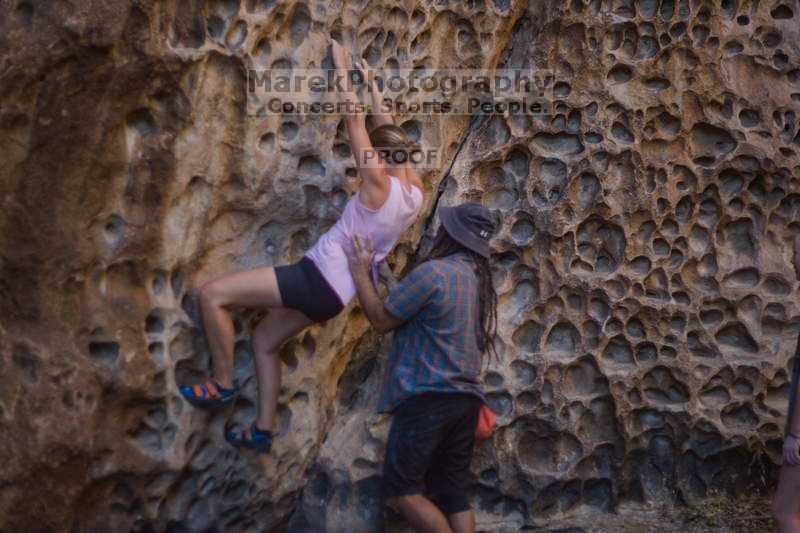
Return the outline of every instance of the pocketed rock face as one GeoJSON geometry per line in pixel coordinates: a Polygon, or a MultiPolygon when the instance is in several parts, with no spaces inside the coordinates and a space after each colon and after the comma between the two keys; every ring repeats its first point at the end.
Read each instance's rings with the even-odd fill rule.
{"type": "MultiPolygon", "coordinates": [[[[0,246],[0,432],[4,452],[0,464],[0,529],[12,531],[245,530],[264,531],[286,520],[329,426],[339,378],[366,329],[366,321],[353,309],[289,342],[281,353],[285,370],[274,453],[265,458],[236,453],[223,441],[224,428],[241,429],[255,417],[255,389],[248,332],[258,316],[237,312],[235,368],[245,392],[234,408],[207,413],[190,408],[179,398],[178,385],[196,383],[207,371],[209,359],[198,315],[197,290],[201,284],[226,272],[295,261],[336,220],[358,181],[339,117],[247,116],[246,68],[330,68],[327,38],[331,33],[372,62],[406,69],[421,64],[493,68],[522,9],[518,6],[435,6],[422,3],[321,2],[220,1],[7,2],[3,4],[0,126],[3,161],[0,170],[2,240],[0,246]],[[445,29],[458,25],[461,41],[445,29]]],[[[453,143],[464,136],[466,116],[443,121],[442,130],[453,143]]],[[[432,143],[433,125],[421,119],[402,124],[425,143],[432,143]]],[[[398,259],[414,249],[418,227],[399,248],[398,259]]],[[[426,175],[429,191],[437,190],[436,174],[426,175]]],[[[446,158],[453,156],[451,144],[442,147],[446,158]]]]}
{"type": "MultiPolygon", "coordinates": [[[[0,528],[11,530],[265,530],[287,521],[290,529],[367,530],[380,527],[379,470],[389,421],[373,414],[389,339],[377,340],[355,308],[287,343],[282,352],[285,372],[275,453],[265,458],[232,452],[222,439],[224,427],[242,428],[256,413],[248,332],[258,315],[237,313],[236,372],[246,391],[234,409],[205,413],[186,407],[176,386],[197,381],[209,364],[195,299],[199,285],[225,272],[295,260],[334,222],[357,180],[337,118],[247,117],[246,68],[328,67],[325,38],[331,31],[373,64],[491,68],[500,65],[554,69],[556,81],[552,116],[518,117],[446,118],[437,126],[421,117],[404,125],[430,144],[439,131],[446,161],[455,159],[441,201],[480,200],[496,211],[504,226],[495,241],[500,302],[500,358],[488,365],[484,383],[501,425],[492,442],[477,446],[473,500],[482,523],[529,524],[538,519],[644,501],[686,501],[720,490],[738,493],[774,483],[797,324],[796,286],[789,262],[789,238],[800,215],[798,21],[798,2],[612,1],[447,3],[284,3],[255,0],[10,3],[3,5],[0,125],[2,213],[0,283],[0,434],[5,452],[0,463],[0,528]]],[[[424,239],[420,221],[397,250],[399,268],[424,239]]],[[[431,212],[441,172],[429,172],[426,212],[431,212]]]]}
{"type": "MultiPolygon", "coordinates": [[[[719,492],[739,495],[775,487],[798,322],[797,287],[790,262],[791,237],[800,227],[800,138],[796,113],[800,96],[799,7],[796,2],[573,1],[559,7],[560,15],[528,11],[515,29],[503,60],[509,65],[554,69],[556,81],[553,114],[545,117],[487,117],[471,132],[447,182],[441,202],[480,201],[494,209],[503,225],[493,244],[496,251],[495,283],[500,297],[500,358],[487,364],[484,387],[501,424],[492,441],[476,446],[472,495],[480,524],[514,527],[586,511],[607,511],[640,502],[688,502],[719,492]]],[[[296,519],[312,517],[334,531],[347,515],[354,525],[364,519],[354,511],[378,479],[388,421],[373,414],[382,358],[369,375],[355,358],[349,373],[362,384],[338,403],[337,424],[328,432],[296,519]]]]}

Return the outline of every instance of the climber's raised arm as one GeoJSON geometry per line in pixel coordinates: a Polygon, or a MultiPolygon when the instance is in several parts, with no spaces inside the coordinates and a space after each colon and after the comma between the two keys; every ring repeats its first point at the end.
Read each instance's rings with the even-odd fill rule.
{"type": "Polygon", "coordinates": [[[365,59],[360,59],[355,61],[355,65],[360,71],[371,95],[372,113],[376,126],[386,125],[393,125],[394,121],[391,113],[383,110],[382,106],[383,92],[380,87],[378,81],[375,77],[374,73],[365,59]]]}
{"type": "Polygon", "coordinates": [[[344,80],[339,86],[344,88],[346,101],[350,104],[343,108],[345,122],[348,134],[351,150],[355,158],[358,169],[362,179],[360,190],[360,198],[367,207],[378,209],[388,195],[391,185],[387,174],[383,165],[378,163],[376,155],[366,127],[365,113],[355,106],[359,101],[348,80],[348,64],[347,52],[338,42],[331,38],[331,48],[337,79],[344,80]]]}

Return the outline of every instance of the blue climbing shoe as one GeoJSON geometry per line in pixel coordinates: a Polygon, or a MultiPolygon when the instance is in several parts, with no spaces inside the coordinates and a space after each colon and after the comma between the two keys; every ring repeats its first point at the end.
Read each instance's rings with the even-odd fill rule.
{"type": "Polygon", "coordinates": [[[265,431],[258,429],[254,423],[249,429],[238,432],[230,431],[226,433],[226,440],[234,447],[238,449],[243,448],[250,449],[262,454],[270,453],[273,435],[271,431],[265,431]]]}

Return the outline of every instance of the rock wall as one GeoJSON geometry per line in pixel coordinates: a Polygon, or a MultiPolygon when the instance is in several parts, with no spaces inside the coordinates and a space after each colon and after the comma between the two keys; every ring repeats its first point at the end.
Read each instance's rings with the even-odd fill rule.
{"type": "MultiPolygon", "coordinates": [[[[197,286],[225,272],[295,261],[336,219],[358,180],[338,116],[322,120],[247,115],[246,68],[325,68],[331,65],[326,38],[332,34],[373,62],[390,59],[400,68],[446,60],[450,66],[493,67],[523,6],[450,7],[408,2],[401,6],[361,2],[167,1],[3,2],[0,128],[3,148],[0,283],[0,428],[5,455],[0,464],[0,530],[200,530],[213,525],[222,529],[264,531],[286,520],[329,428],[339,379],[368,325],[354,309],[290,342],[283,352],[285,375],[280,401],[280,427],[273,454],[263,459],[235,453],[223,440],[223,428],[249,423],[256,411],[248,330],[259,316],[247,312],[237,315],[236,373],[244,387],[244,398],[231,410],[208,413],[187,408],[176,387],[197,380],[208,371],[208,354],[197,314],[197,286]],[[454,42],[448,28],[457,25],[463,38],[454,42]]],[[[403,125],[425,142],[435,125],[457,144],[469,120],[456,116],[439,124],[411,121],[403,125]]],[[[398,249],[398,258],[415,249],[418,227],[398,249]]],[[[438,175],[427,176],[428,210],[438,186],[438,175]]]]}
{"type": "MultiPolygon", "coordinates": [[[[196,287],[223,272],[294,261],[335,219],[357,181],[338,120],[247,116],[246,68],[329,66],[324,37],[331,32],[374,64],[491,68],[498,66],[551,68],[556,75],[554,112],[548,117],[450,117],[435,125],[419,118],[404,125],[424,142],[439,131],[452,172],[426,172],[428,214],[440,203],[477,199],[496,210],[504,226],[495,240],[502,348],[499,360],[487,362],[486,387],[502,425],[492,441],[477,447],[473,493],[481,523],[530,524],[547,517],[655,500],[679,503],[720,491],[740,492],[773,483],[788,389],[788,366],[799,324],[788,242],[800,215],[797,103],[800,99],[798,2],[609,1],[428,3],[114,0],[2,3],[0,87],[0,202],[0,435],[5,453],[0,465],[0,528],[12,530],[263,530],[286,524],[290,530],[371,530],[383,524],[377,484],[388,420],[372,414],[388,339],[378,340],[355,305],[323,327],[314,327],[283,347],[285,375],[275,453],[265,458],[235,453],[222,441],[223,428],[247,423],[255,412],[248,330],[260,314],[237,314],[236,372],[246,392],[234,409],[207,414],[185,407],[176,388],[203,375],[209,363],[196,306],[196,287]]],[[[411,230],[396,252],[397,271],[426,239],[424,219],[411,230]]]]}
{"type": "MultiPolygon", "coordinates": [[[[797,287],[790,262],[790,238],[800,227],[800,169],[797,107],[800,97],[797,3],[677,2],[576,2],[560,7],[557,17],[541,6],[529,8],[516,27],[500,65],[554,69],[557,81],[554,113],[545,117],[487,117],[469,136],[446,182],[441,202],[480,201],[499,212],[504,226],[495,241],[502,346],[500,360],[487,363],[485,382],[491,404],[500,415],[500,428],[492,441],[478,445],[474,465],[473,497],[481,525],[515,529],[573,513],[615,510],[642,502],[682,504],[720,492],[741,495],[774,487],[789,388],[790,363],[798,333],[797,287]]],[[[365,530],[362,509],[377,487],[389,421],[373,414],[383,359],[355,358],[342,383],[336,424],[327,435],[295,519],[298,532],[309,522],[332,531],[365,530]]]]}

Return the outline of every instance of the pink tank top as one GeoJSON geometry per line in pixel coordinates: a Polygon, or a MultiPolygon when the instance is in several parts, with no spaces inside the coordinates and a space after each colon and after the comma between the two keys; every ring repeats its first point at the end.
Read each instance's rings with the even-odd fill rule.
{"type": "Polygon", "coordinates": [[[360,191],[353,195],[346,205],[341,217],[333,227],[321,237],[317,242],[306,254],[314,263],[322,275],[338,295],[343,305],[347,305],[356,293],[343,246],[350,246],[354,234],[364,237],[371,234],[375,253],[373,272],[374,277],[375,265],[386,257],[406,230],[413,224],[422,206],[423,194],[418,187],[412,186],[407,190],[400,179],[394,176],[389,176],[391,182],[389,195],[382,206],[375,211],[364,206],[359,199],[360,191]]]}

